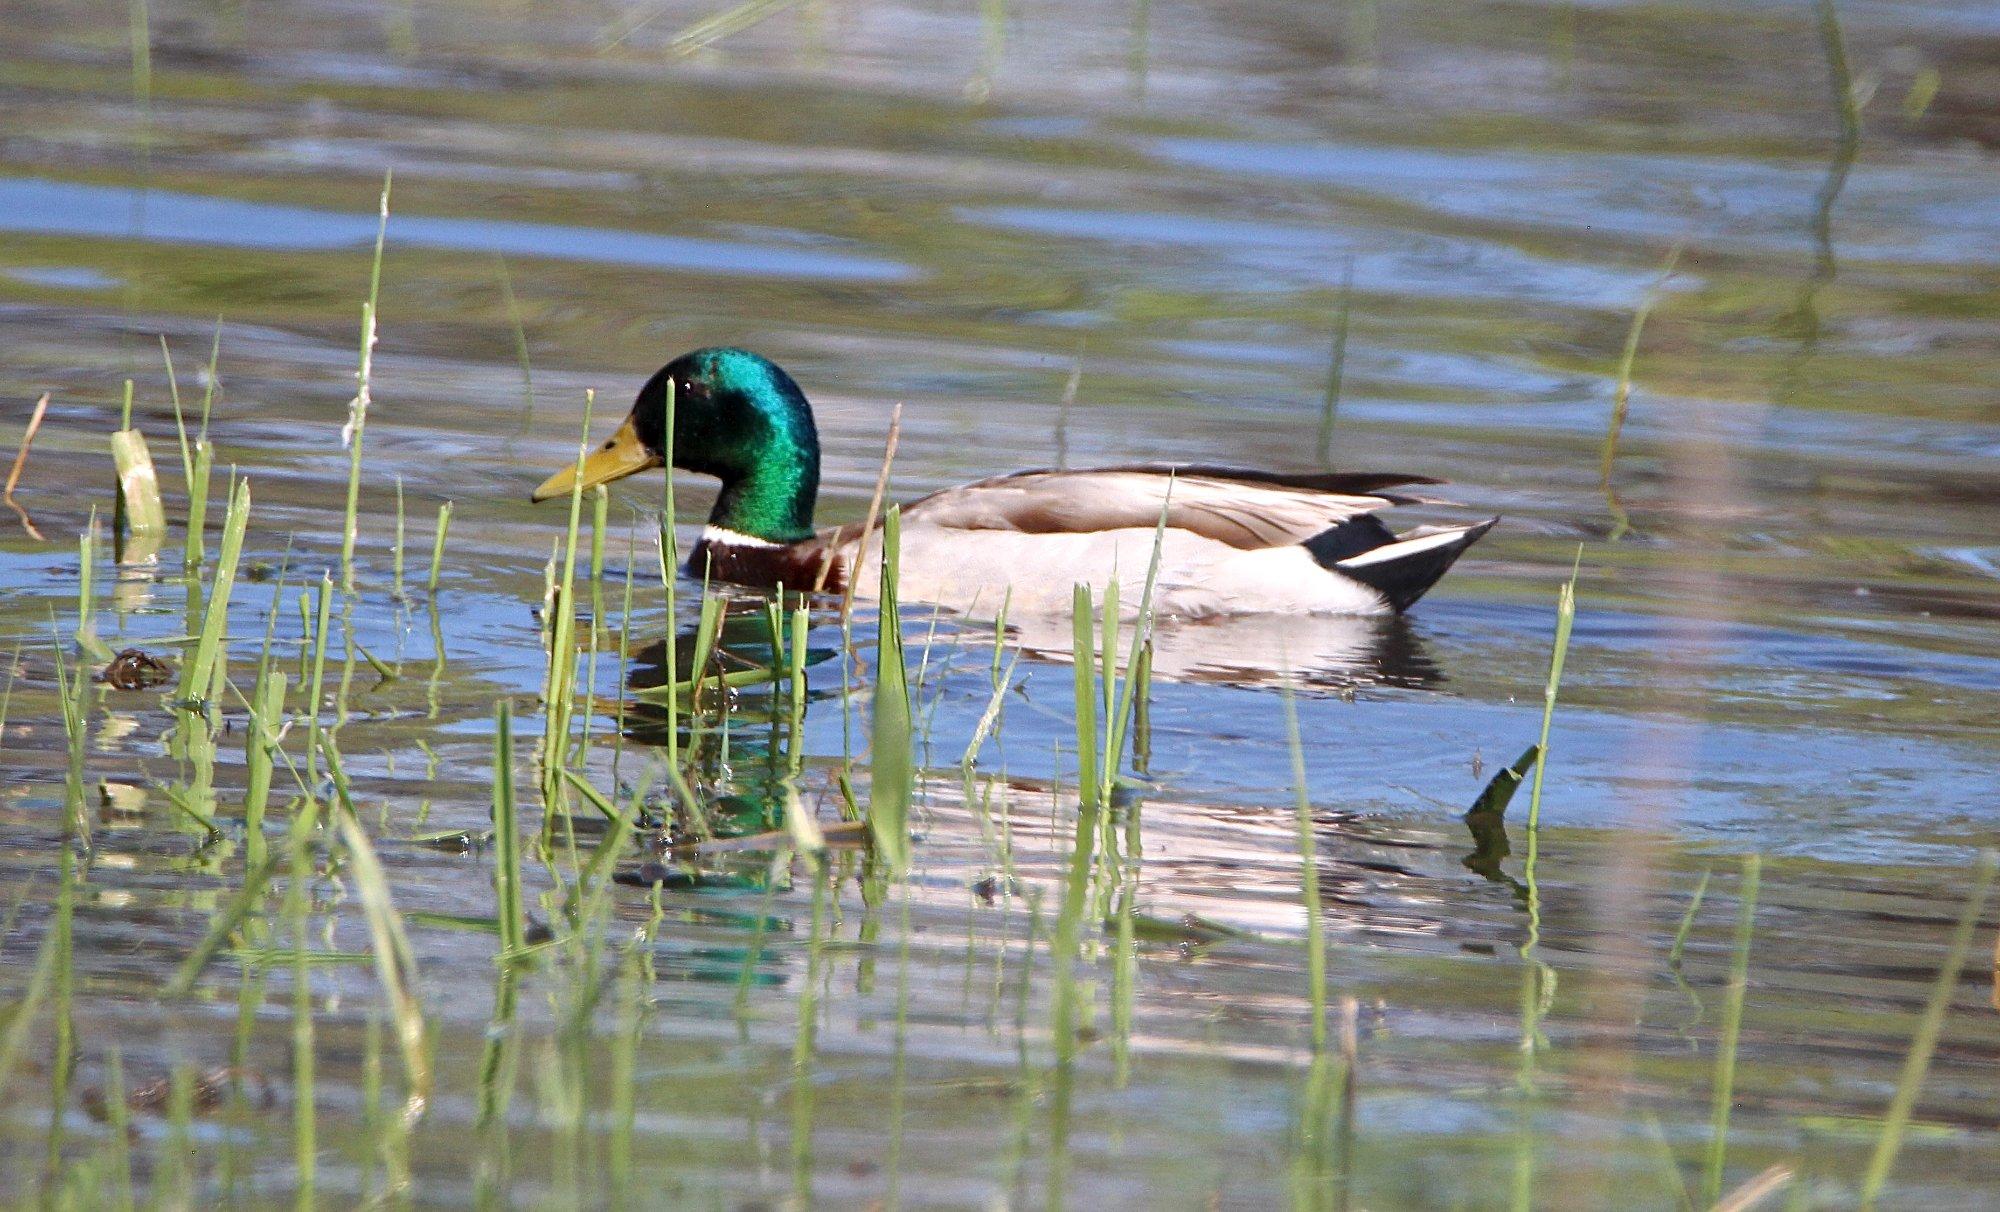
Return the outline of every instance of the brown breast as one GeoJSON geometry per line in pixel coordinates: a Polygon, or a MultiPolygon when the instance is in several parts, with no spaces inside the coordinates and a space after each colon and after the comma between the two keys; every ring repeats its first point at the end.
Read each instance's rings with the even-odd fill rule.
{"type": "Polygon", "coordinates": [[[818,539],[793,544],[772,546],[711,543],[705,539],[697,543],[687,562],[690,575],[754,587],[841,593],[845,587],[847,571],[845,558],[818,539]]]}

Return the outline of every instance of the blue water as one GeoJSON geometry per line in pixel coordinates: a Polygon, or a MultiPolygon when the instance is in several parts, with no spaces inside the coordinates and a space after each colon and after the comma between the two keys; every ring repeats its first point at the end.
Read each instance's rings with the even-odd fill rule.
{"type": "MultiPolygon", "coordinates": [[[[0,178],[0,231],[230,248],[314,252],[372,246],[378,227],[378,216],[162,190],[97,185],[32,178],[0,178]]],[[[884,258],[772,243],[758,244],[494,219],[451,218],[396,212],[389,218],[390,239],[400,246],[560,260],[627,267],[743,276],[866,282],[904,281],[917,276],[910,267],[884,258]]]]}

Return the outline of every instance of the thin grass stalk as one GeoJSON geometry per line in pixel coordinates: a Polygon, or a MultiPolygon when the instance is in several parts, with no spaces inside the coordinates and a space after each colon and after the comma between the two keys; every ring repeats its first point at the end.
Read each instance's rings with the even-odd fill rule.
{"type": "MultiPolygon", "coordinates": [[[[246,867],[243,882],[237,893],[214,915],[204,936],[177,968],[174,975],[164,986],[164,995],[170,998],[185,997],[208,964],[228,942],[231,936],[247,921],[263,902],[267,887],[283,861],[280,856],[267,854],[261,862],[246,867]]],[[[295,823],[293,833],[299,832],[295,823]]]]}
{"type": "Polygon", "coordinates": [[[397,474],[395,481],[396,514],[392,555],[392,599],[399,602],[404,599],[404,580],[406,533],[405,498],[403,477],[397,474]]]}
{"type": "MultiPolygon", "coordinates": [[[[840,615],[843,633],[847,631],[851,619],[857,574],[866,562],[870,542],[876,534],[876,524],[887,490],[900,435],[900,421],[903,405],[899,402],[893,409],[883,457],[850,570],[843,589],[840,615]]],[[[812,590],[816,593],[823,588],[836,556],[830,546],[812,590]]]]}
{"type": "Polygon", "coordinates": [[[634,796],[630,810],[621,812],[598,792],[589,781],[571,770],[563,770],[562,775],[608,822],[609,828],[590,859],[579,872],[576,881],[563,899],[562,914],[581,932],[601,909],[602,896],[609,884],[608,875],[618,862],[635,831],[636,817],[645,795],[644,790],[634,796]]]}
{"type": "Polygon", "coordinates": [[[107,1138],[112,1160],[117,1209],[128,1210],[135,1207],[130,1145],[129,1104],[121,1049],[114,1043],[107,1048],[105,1060],[105,1083],[107,1091],[105,1102],[105,1118],[108,1130],[107,1138]]]}
{"type": "Polygon", "coordinates": [[[179,691],[182,701],[207,703],[212,699],[212,686],[220,653],[227,636],[227,616],[251,505],[250,481],[246,477],[236,482],[225,519],[223,537],[199,641],[192,657],[184,667],[179,691]]]}
{"type": "Polygon", "coordinates": [[[906,1113],[907,1065],[907,1045],[909,1006],[911,925],[910,916],[910,899],[907,887],[901,901],[894,1053],[889,1111],[890,1125],[885,1169],[888,1173],[888,1187],[884,1205],[887,1212],[893,1212],[900,1207],[902,1174],[901,1169],[906,1113]]]}
{"type": "Polygon", "coordinates": [[[219,381],[217,375],[222,318],[219,313],[212,336],[210,356],[205,369],[204,393],[199,427],[196,439],[197,448],[206,443],[213,403],[219,381]]]}
{"type": "MultiPolygon", "coordinates": [[[[669,48],[677,56],[691,55],[715,42],[751,27],[780,11],[798,4],[802,0],[745,0],[700,19],[677,31],[670,39],[669,48]]],[[[605,41],[607,47],[622,41],[652,17],[648,16],[620,31],[605,41]]]]}
{"type": "Polygon", "coordinates": [[[446,501],[439,505],[430,564],[426,582],[426,594],[435,599],[438,587],[447,534],[452,511],[452,501],[446,501]]]}
{"type": "Polygon", "coordinates": [[[1128,846],[1123,885],[1115,918],[1115,932],[1112,1045],[1114,1062],[1114,1086],[1122,1091],[1130,1082],[1130,1049],[1136,993],[1136,935],[1135,908],[1138,892],[1136,850],[1128,846]]]}
{"type": "Polygon", "coordinates": [[[1098,806],[1100,789],[1097,768],[1099,726],[1097,694],[1091,657],[1094,647],[1092,625],[1093,607],[1090,586],[1079,584],[1073,587],[1072,613],[1073,667],[1076,745],[1078,753],[1078,786],[1083,808],[1093,810],[1098,806]]]}
{"type": "Polygon", "coordinates": [[[513,768],[512,705],[507,699],[496,701],[493,752],[492,822],[495,840],[495,881],[496,909],[500,930],[500,962],[509,963],[525,948],[526,918],[521,881],[521,841],[513,768]]]}
{"type": "Polygon", "coordinates": [[[291,879],[286,901],[286,913],[293,930],[292,992],[293,1140],[295,1183],[294,1206],[302,1212],[311,1212],[315,1204],[317,1144],[315,1078],[315,1031],[311,1005],[307,889],[309,847],[304,818],[294,822],[291,838],[291,879]]]}
{"type": "Polygon", "coordinates": [[[1282,699],[1297,812],[1296,823],[1301,864],[1301,882],[1307,929],[1307,969],[1308,995],[1312,1013],[1310,1037],[1313,1052],[1316,1056],[1324,1052],[1326,1043],[1326,962],[1322,913],[1316,857],[1315,825],[1308,789],[1306,767],[1293,685],[1289,676],[1282,684],[1282,699]]]}
{"type": "Polygon", "coordinates": [[[504,257],[495,257],[503,300],[509,319],[522,378],[523,410],[519,434],[525,434],[532,427],[535,407],[535,396],[530,355],[523,317],[513,288],[507,263],[504,257]]]}
{"type": "Polygon", "coordinates": [[[1752,853],[1744,858],[1738,893],[1739,907],[1735,945],[1723,1011],[1722,1036],[1717,1055],[1711,1107],[1711,1133],[1705,1159],[1702,1203],[1712,1205],[1720,1198],[1730,1118],[1734,1095],[1735,1071],[1754,922],[1761,870],[1761,856],[1752,853]]]}
{"type": "Polygon", "coordinates": [[[217,384],[221,322],[219,316],[212,339],[210,357],[207,365],[199,428],[193,446],[193,476],[189,488],[189,531],[187,549],[197,564],[205,559],[205,518],[213,461],[213,448],[206,438],[217,384]]]}
{"type": "Polygon", "coordinates": [[[1132,716],[1133,737],[1132,746],[1134,768],[1142,775],[1150,774],[1152,673],[1154,661],[1154,645],[1150,638],[1139,650],[1135,695],[1132,716]]]}
{"type": "MultiPolygon", "coordinates": [[[[313,612],[312,641],[306,709],[308,714],[307,761],[308,795],[316,795],[323,704],[327,637],[331,621],[332,585],[330,574],[324,573],[317,589],[313,612]]],[[[303,594],[300,599],[302,612],[305,605],[303,594]]]]}
{"type": "Polygon", "coordinates": [[[1334,1141],[1335,1177],[1335,1212],[1348,1212],[1353,1184],[1358,1084],[1358,1000],[1351,995],[1342,998],[1339,1043],[1342,1066],[1339,1088],[1339,1112],[1334,1141]]]}
{"type": "Polygon", "coordinates": [[[354,587],[353,558],[358,530],[357,515],[365,429],[368,412],[372,404],[372,363],[377,340],[379,289],[393,174],[390,170],[385,175],[379,203],[378,231],[371,266],[369,296],[363,308],[356,395],[350,403],[350,415],[342,433],[343,443],[349,451],[349,468],[341,554],[343,590],[351,593],[354,587]]]}
{"type": "Polygon", "coordinates": [[[1540,1025],[1556,993],[1556,971],[1538,957],[1542,911],[1538,877],[1540,801],[1550,730],[1573,623],[1577,567],[1573,566],[1571,578],[1559,591],[1557,625],[1545,687],[1540,739],[1531,751],[1536,758],[1528,821],[1522,880],[1526,895],[1527,929],[1519,953],[1523,962],[1520,998],[1520,1059],[1516,1082],[1520,1095],[1510,1206],[1518,1212],[1526,1212],[1534,1206],[1534,1167],[1536,1142],[1533,1129],[1533,1101],[1536,1085],[1536,1052],[1546,1044],[1540,1025]]]}
{"type": "Polygon", "coordinates": [[[609,503],[608,489],[601,484],[592,490],[592,513],[589,576],[591,586],[592,636],[596,636],[603,630],[605,614],[602,581],[605,564],[609,503]]]}
{"type": "Polygon", "coordinates": [[[51,394],[45,392],[38,399],[31,413],[3,486],[0,486],[0,500],[15,512],[25,532],[37,543],[45,541],[42,533],[34,524],[30,515],[15,498],[14,493],[26,464],[34,440],[45,417],[51,394]]]}
{"type": "Polygon", "coordinates": [[[76,1028],[74,1013],[74,929],[79,857],[78,848],[64,843],[59,851],[59,884],[51,930],[55,951],[55,968],[52,981],[52,1014],[55,1030],[50,1059],[50,1116],[45,1167],[52,1172],[61,1164],[64,1114],[70,1101],[69,1092],[77,1061],[76,1028]]]}
{"type": "MultiPolygon", "coordinates": [[[[675,448],[677,421],[676,386],[669,376],[664,393],[664,414],[662,435],[664,480],[658,546],[667,623],[667,642],[665,646],[666,680],[669,686],[678,685],[678,604],[677,585],[679,564],[675,486],[675,448]]],[[[666,705],[667,764],[680,781],[679,705],[670,694],[666,705]]]]}
{"type": "MultiPolygon", "coordinates": [[[[1797,1176],[1795,1166],[1785,1163],[1777,1163],[1768,1167],[1732,1190],[1710,1207],[1709,1212],[1749,1212],[1771,1196],[1791,1185],[1797,1176]]],[[[1793,1206],[1802,1207],[1804,1202],[1801,1198],[1793,1206]]]]}
{"type": "Polygon", "coordinates": [[[1118,761],[1110,749],[1118,730],[1115,715],[1117,692],[1117,677],[1114,656],[1120,607],[1120,584],[1114,575],[1106,584],[1100,615],[1101,633],[1097,652],[1103,750],[1099,759],[1100,800],[1108,803],[1118,761]]]}
{"type": "Polygon", "coordinates": [[[21,646],[17,643],[7,665],[7,678],[4,691],[0,691],[0,748],[4,748],[7,721],[9,717],[12,695],[20,664],[21,646]]]}
{"type": "Polygon", "coordinates": [[[199,568],[206,560],[206,514],[213,469],[213,449],[206,441],[197,441],[192,453],[192,470],[187,480],[187,530],[184,547],[184,568],[199,568]]]}
{"type": "MultiPolygon", "coordinates": [[[[1531,792],[1528,827],[1531,847],[1538,830],[1540,809],[1552,722],[1575,616],[1575,593],[1579,567],[1573,566],[1571,578],[1559,589],[1557,621],[1548,674],[1545,682],[1536,767],[1531,792]]],[[[1581,547],[1577,558],[1580,566],[1581,547]]]]}
{"type": "Polygon", "coordinates": [[[78,622],[74,637],[80,650],[95,659],[108,660],[113,654],[97,635],[95,573],[96,555],[97,512],[93,505],[85,529],[79,533],[78,622]]]}
{"type": "Polygon", "coordinates": [[[576,673],[575,634],[575,579],[585,462],[590,448],[589,428],[594,407],[594,391],[587,391],[583,430],[578,447],[558,579],[551,604],[549,665],[546,682],[545,721],[541,758],[545,814],[543,829],[545,842],[550,838],[558,816],[567,799],[560,775],[569,734],[576,673]]]}
{"type": "MultiPolygon", "coordinates": [[[[361,1131],[364,1138],[379,1144],[384,1127],[384,1102],[381,1017],[372,1012],[368,1019],[363,1045],[360,1108],[361,1131]]],[[[381,1202],[376,1191],[376,1168],[371,1159],[362,1163],[361,1193],[363,1206],[375,1206],[381,1202]]]]}
{"type": "Polygon", "coordinates": [[[1881,1131],[1862,1180],[1860,1206],[1865,1210],[1874,1208],[1891,1173],[1936,1045],[1966,958],[1994,879],[1996,863],[1995,852],[1987,851],[1980,856],[1974,881],[1913,1038],[1881,1131]]]}
{"type": "Polygon", "coordinates": [[[790,868],[790,853],[782,851],[774,855],[770,870],[773,877],[767,880],[765,892],[756,915],[750,944],[743,950],[743,959],[739,966],[732,1006],[732,1015],[747,1039],[748,1014],[752,980],[763,957],[765,941],[780,882],[776,877],[778,872],[790,868]]]}
{"type": "Polygon", "coordinates": [[[581,761],[588,750],[596,708],[595,696],[599,657],[606,631],[603,586],[606,535],[608,528],[608,491],[602,484],[592,489],[592,513],[589,574],[591,609],[588,650],[583,685],[584,696],[583,725],[577,740],[575,752],[576,760],[581,761]]]}
{"type": "Polygon", "coordinates": [[[87,719],[83,701],[86,683],[82,670],[69,670],[59,642],[54,645],[54,660],[63,717],[67,756],[64,793],[64,827],[67,835],[88,843],[91,823],[83,803],[84,760],[88,737],[87,719]]]}
{"type": "Polygon", "coordinates": [[[634,581],[634,566],[636,562],[636,523],[628,532],[628,538],[620,619],[619,642],[619,666],[616,684],[619,688],[614,726],[614,746],[612,764],[612,776],[615,783],[619,777],[624,747],[626,715],[629,696],[624,690],[628,686],[634,581]]]}
{"type": "Polygon", "coordinates": [[[282,670],[269,670],[253,687],[253,706],[245,738],[246,791],[245,796],[245,862],[252,867],[260,866],[266,857],[265,819],[287,685],[287,677],[282,670]]]}
{"type": "Polygon", "coordinates": [[[788,710],[789,714],[788,774],[795,782],[801,771],[804,758],[804,722],[807,692],[806,659],[807,641],[810,623],[810,610],[802,605],[792,612],[790,620],[790,640],[787,651],[789,682],[788,710]]]}
{"type": "Polygon", "coordinates": [[[1327,382],[1323,394],[1321,416],[1317,445],[1317,462],[1323,469],[1332,467],[1332,447],[1336,418],[1343,387],[1351,314],[1354,262],[1351,256],[1345,260],[1340,296],[1334,331],[1327,382]]]}
{"type": "Polygon", "coordinates": [[[1633,368],[1645,324],[1659,301],[1661,289],[1674,272],[1681,250],[1678,244],[1670,253],[1659,277],[1645,295],[1632,317],[1620,355],[1614,385],[1613,405],[1600,455],[1600,486],[1615,524],[1607,538],[1617,542],[1629,529],[1629,517],[1614,489],[1612,480],[1620,436],[1628,415],[1633,368]]]}
{"type": "Polygon", "coordinates": [[[482,1208],[500,1206],[498,1193],[507,1188],[512,1165],[508,1112],[516,1083],[521,1035],[515,1025],[518,1003],[519,972],[504,963],[495,970],[494,1011],[486,1029],[479,1070],[478,1097],[474,1129],[480,1146],[475,1168],[475,1204],[482,1208]]]}
{"type": "Polygon", "coordinates": [[[188,496],[188,521],[187,540],[184,555],[184,568],[194,568],[201,560],[199,535],[201,527],[197,520],[206,500],[197,501],[195,489],[195,472],[191,446],[188,437],[178,380],[169,345],[163,333],[158,338],[168,382],[185,488],[188,496]]]}
{"type": "Polygon", "coordinates": [[[28,982],[4,1031],[0,1033],[0,1091],[6,1088],[19,1061],[42,1005],[47,999],[54,982],[59,958],[57,954],[59,939],[55,930],[51,929],[46,935],[38,951],[28,982]]]}
{"type": "MultiPolygon", "coordinates": [[[[368,925],[378,978],[388,999],[408,1085],[402,1122],[411,1123],[427,1106],[433,1082],[423,1009],[417,993],[418,972],[415,957],[391,897],[387,877],[365,831],[351,811],[340,814],[338,824],[368,925]]],[[[338,762],[330,749],[329,762],[338,762]]]]}
{"type": "MultiPolygon", "coordinates": [[[[677,687],[677,693],[684,689],[691,712],[699,713],[701,688],[708,675],[725,611],[725,604],[721,598],[704,591],[691,654],[687,681],[684,687],[677,687]]],[[[727,684],[727,677],[718,677],[718,681],[727,684]]]]}
{"type": "Polygon", "coordinates": [[[620,968],[618,987],[619,1021],[611,1058],[611,1126],[607,1167],[613,1207],[626,1206],[632,1186],[632,1160],[636,1121],[637,1051],[644,1021],[641,1011],[642,988],[637,947],[627,947],[620,968]]]}
{"type": "Polygon", "coordinates": [[[154,1195],[159,1205],[167,1207],[190,1207],[193,1202],[194,1176],[190,1162],[195,1155],[192,1140],[194,1077],[191,1067],[185,1062],[177,1062],[169,1073],[166,1111],[167,1131],[156,1149],[159,1160],[153,1180],[154,1195]]]}
{"type": "Polygon", "coordinates": [[[819,1012],[819,994],[825,937],[825,907],[830,881],[825,869],[815,869],[806,974],[801,986],[791,1061],[791,1141],[794,1197],[802,1208],[814,1206],[812,1185],[813,1093],[812,1075],[816,1057],[816,1028],[819,1012]]]}
{"type": "Polygon", "coordinates": [[[1829,67],[1829,79],[1841,130],[1840,135],[1843,145],[1857,144],[1862,134],[1861,101],[1855,89],[1845,40],[1834,0],[1817,0],[1816,5],[1823,52],[1829,67]]]}
{"type": "MultiPolygon", "coordinates": [[[[1150,653],[1154,623],[1154,602],[1168,516],[1176,480],[1171,473],[1156,526],[1130,647],[1126,659],[1126,679],[1115,701],[1110,693],[1110,648],[1115,636],[1115,625],[1106,625],[1106,698],[1108,717],[1104,767],[1100,775],[1102,797],[1108,800],[1142,694],[1150,691],[1150,653]]],[[[1112,597],[1106,608],[1108,619],[1117,613],[1114,581],[1112,597]]],[[[1138,816],[1136,809],[1132,818],[1133,844],[1129,848],[1135,855],[1138,816]]]]}
{"type": "Polygon", "coordinates": [[[1054,1043],[1057,1068],[1066,1072],[1075,1055],[1078,1012],[1075,972],[1099,826],[1098,785],[1094,768],[1097,751],[1097,697],[1092,663],[1087,656],[1092,646],[1092,597],[1088,585],[1078,584],[1073,589],[1073,624],[1076,724],[1079,759],[1079,809],[1052,954],[1054,965],[1054,1043]]]}

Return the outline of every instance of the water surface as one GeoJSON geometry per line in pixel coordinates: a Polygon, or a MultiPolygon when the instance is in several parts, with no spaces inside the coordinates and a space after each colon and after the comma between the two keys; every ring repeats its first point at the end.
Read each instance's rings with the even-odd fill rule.
{"type": "MultiPolygon", "coordinates": [[[[407,1142],[414,1203],[472,1204],[503,1175],[521,1204],[597,1199],[619,1120],[601,1066],[637,1004],[633,1180],[662,1201],[1259,1206],[1332,1188],[1290,1185],[1312,1076],[1291,760],[1275,671],[1293,663],[1335,1007],[1353,998],[1355,1114],[1332,1156],[1359,1206],[1699,1204],[1744,860],[1762,858],[1724,1189],[1783,1164],[1810,1205],[1851,1205],[1980,849],[1994,844],[2000,474],[1991,12],[1983,5],[1839,4],[1861,133],[1844,139],[1819,12],[1812,4],[1297,3],[777,6],[705,45],[698,5],[153,4],[137,96],[126,10],[35,0],[0,30],[0,385],[10,446],[37,395],[53,399],[17,495],[49,541],[0,536],[0,616],[15,678],[0,749],[10,989],[20,994],[53,923],[67,764],[50,633],[75,627],[78,531],[110,504],[106,443],[128,377],[177,519],[185,517],[162,337],[192,405],[220,316],[212,443],[256,495],[245,559],[285,573],[275,651],[298,673],[298,591],[337,559],[358,324],[383,173],[394,170],[355,594],[341,603],[326,713],[412,929],[441,1091],[407,1142]],[[1071,671],[1045,628],[1016,619],[1005,711],[967,790],[955,765],[993,696],[991,629],[909,612],[926,771],[912,880],[875,899],[844,851],[832,885],[756,856],[717,859],[706,886],[613,898],[644,979],[565,1034],[584,977],[564,958],[511,986],[494,976],[490,850],[445,854],[414,837],[487,827],[493,701],[514,699],[527,748],[541,726],[543,574],[564,518],[526,493],[574,451],[589,388],[604,431],[657,364],[710,342],[752,345],[788,366],[815,400],[827,452],[823,520],[864,513],[893,405],[905,405],[894,492],[904,498],[1003,469],[1151,459],[1406,470],[1449,479],[1462,514],[1506,519],[1408,620],[1164,635],[1144,754],[1136,896],[1147,919],[1198,918],[1246,932],[1141,939],[1123,1015],[1115,929],[1090,939],[1093,1021],[1074,1071],[1052,1067],[1050,934],[1075,811],[1071,671]],[[1580,552],[1577,622],[1553,733],[1531,890],[1520,802],[1501,858],[1458,819],[1489,778],[1537,736],[1556,596],[1580,552]],[[508,1002],[522,1052],[505,1134],[480,1124],[488,1021],[508,1002]],[[396,482],[402,481],[409,584],[421,585],[436,506],[455,505],[439,593],[393,598],[396,482]],[[1648,308],[1606,484],[1621,349],[1648,308]],[[1706,872],[1681,964],[1668,950],[1706,872]]],[[[174,1170],[168,1118],[141,1112],[141,1180],[246,1204],[292,1199],[290,968],[224,955],[186,1000],[155,993],[244,878],[241,826],[206,844],[167,795],[194,777],[170,747],[179,714],[158,695],[92,690],[84,755],[94,842],[74,873],[73,1081],[45,1021],[16,1070],[5,1157],[16,1191],[110,1146],[87,1101],[116,1046],[132,1084],[230,1064],[258,1077],[243,1106],[196,1117],[204,1164],[174,1170]]],[[[1969,962],[1894,1176],[1895,1203],[1977,1207],[1994,1178],[1991,977],[1969,962]]],[[[322,1198],[344,1202],[383,1190],[383,1117],[367,1115],[367,1030],[382,1001],[365,961],[315,970],[322,1198]]],[[[156,564],[95,567],[105,638],[164,651],[191,629],[176,529],[156,564]]],[[[831,822],[844,758],[865,744],[868,670],[813,665],[801,792],[831,822]]],[[[701,731],[703,788],[735,797],[734,828],[772,824],[773,725],[750,693],[727,737],[701,731]]],[[[583,768],[606,790],[656,781],[662,723],[634,709],[618,743],[619,670],[605,658],[583,768]]],[[[667,631],[650,538],[657,480],[614,491],[606,594],[636,571],[635,637],[667,631]]],[[[367,953],[352,883],[329,871],[312,904],[329,949],[367,953]]],[[[275,581],[238,586],[231,672],[253,668],[275,581]]],[[[215,813],[240,815],[241,740],[221,739],[215,813]]],[[[686,534],[707,497],[683,485],[686,534]]]]}

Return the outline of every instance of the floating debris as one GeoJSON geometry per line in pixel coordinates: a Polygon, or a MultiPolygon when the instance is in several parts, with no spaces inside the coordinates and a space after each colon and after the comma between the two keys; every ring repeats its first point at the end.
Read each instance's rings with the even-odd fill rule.
{"type": "MultiPolygon", "coordinates": [[[[231,1093],[240,1090],[249,1107],[267,1110],[277,1104],[276,1087],[269,1077],[259,1072],[235,1066],[223,1066],[193,1077],[191,1083],[191,1109],[197,1113],[212,1111],[222,1106],[231,1093]]],[[[166,1113],[171,1106],[174,1083],[171,1078],[161,1078],[133,1088],[125,1094],[125,1106],[132,1112],[151,1114],[166,1113]]],[[[112,1105],[104,1088],[91,1088],[82,1094],[83,1107],[92,1118],[105,1122],[112,1120],[112,1105]]]]}
{"type": "Polygon", "coordinates": [[[116,654],[98,676],[98,680],[116,689],[129,691],[144,690],[164,683],[172,679],[173,671],[168,665],[138,648],[125,648],[116,654]]]}

